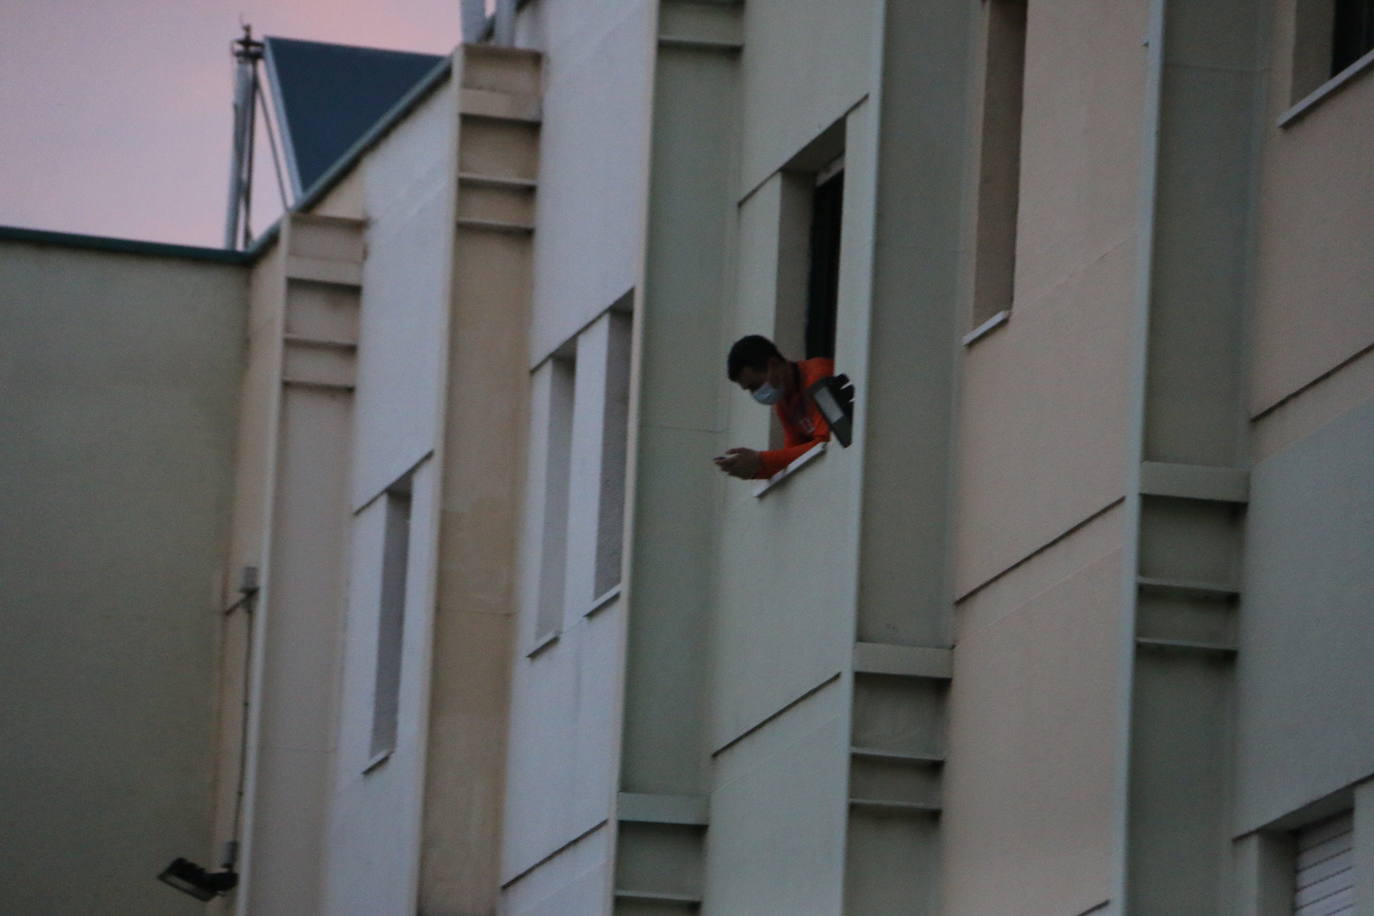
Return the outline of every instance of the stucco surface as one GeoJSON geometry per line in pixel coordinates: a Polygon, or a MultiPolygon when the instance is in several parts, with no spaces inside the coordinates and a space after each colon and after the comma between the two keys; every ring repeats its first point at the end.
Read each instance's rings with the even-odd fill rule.
{"type": "Polygon", "coordinates": [[[1367,532],[1374,528],[1374,474],[1368,458],[1374,448],[1374,402],[1367,402],[1254,468],[1247,524],[1244,594],[1240,609],[1240,652],[1237,664],[1236,832],[1255,827],[1374,771],[1374,632],[1368,625],[1369,597],[1374,591],[1374,550],[1367,532]]]}
{"type": "MultiPolygon", "coordinates": [[[[365,772],[371,760],[371,737],[376,676],[386,499],[377,500],[352,519],[348,566],[348,591],[341,675],[337,746],[327,836],[325,910],[332,914],[365,914],[406,910],[412,905],[420,826],[420,793],[426,724],[419,712],[426,707],[421,692],[428,683],[430,621],[427,583],[431,580],[435,561],[433,540],[427,536],[435,521],[435,467],[427,461],[416,470],[412,482],[409,549],[395,748],[387,761],[370,772],[365,772]]],[[[473,633],[473,643],[487,642],[487,634],[473,633]]]]}
{"type": "MultiPolygon", "coordinates": [[[[1121,558],[1113,533],[1084,529],[1098,556],[1043,590],[1033,590],[1010,611],[961,636],[955,651],[954,677],[950,690],[948,747],[944,781],[943,850],[944,913],[954,915],[1080,913],[1110,896],[1111,835],[1119,686],[1118,642],[1121,558]]],[[[1012,575],[1033,587],[1038,577],[1033,562],[1012,575]]]]}
{"type": "Polygon", "coordinates": [[[838,679],[718,756],[711,800],[711,825],[708,836],[704,906],[706,912],[820,914],[838,913],[843,856],[841,839],[844,827],[847,729],[846,688],[838,679]]]}
{"type": "Polygon", "coordinates": [[[1121,496],[1127,418],[1127,338],[1134,295],[1140,116],[1143,107],[1145,2],[1131,2],[1102,18],[1083,2],[1031,5],[1028,23],[1014,301],[1010,323],[968,348],[962,367],[956,510],[958,514],[956,592],[962,595],[1121,496]]]}
{"type": "Polygon", "coordinates": [[[451,173],[454,91],[451,84],[435,93],[404,121],[361,163],[367,227],[359,326],[356,407],[356,456],[350,497],[354,508],[375,497],[435,446],[444,349],[449,271],[453,187],[451,173]]]}
{"type": "MultiPolygon", "coordinates": [[[[511,703],[512,728],[506,769],[505,828],[501,872],[502,881],[508,883],[611,815],[616,770],[618,687],[623,607],[618,602],[567,628],[556,643],[529,659],[521,652],[515,663],[511,703]]],[[[556,869],[562,878],[522,879],[543,887],[576,877],[556,869]]]]}
{"type": "Polygon", "coordinates": [[[535,248],[531,363],[539,361],[637,284],[642,254],[642,198],[650,132],[643,128],[650,108],[653,4],[644,0],[614,4],[614,10],[594,0],[532,4],[522,16],[522,38],[546,53],[536,221],[539,228],[535,248]]]}
{"type": "Polygon", "coordinates": [[[872,23],[878,5],[872,0],[840,4],[786,0],[752,0],[744,4],[746,48],[741,60],[741,118],[750,128],[741,134],[739,196],[745,194],[786,163],[811,140],[838,120],[867,93],[872,73],[872,23]],[[823,53],[798,53],[799,48],[824,49],[823,53]]]}
{"type": "Polygon", "coordinates": [[[1368,70],[1297,120],[1282,128],[1272,126],[1288,106],[1287,83],[1291,2],[1274,3],[1275,37],[1271,44],[1273,78],[1263,136],[1256,222],[1255,289],[1250,331],[1251,359],[1249,406],[1252,413],[1260,412],[1374,343],[1374,318],[1370,290],[1374,288],[1374,259],[1369,258],[1369,238],[1374,235],[1374,164],[1367,152],[1374,133],[1374,72],[1368,70]]]}
{"type": "Polygon", "coordinates": [[[4,583],[4,635],[0,639],[0,687],[5,698],[5,740],[0,748],[0,848],[0,910],[12,913],[99,912],[193,915],[203,906],[153,880],[176,855],[205,860],[210,826],[213,696],[223,549],[247,311],[247,272],[237,267],[5,242],[0,245],[0,439],[0,513],[6,521],[0,540],[0,578],[4,583]]]}

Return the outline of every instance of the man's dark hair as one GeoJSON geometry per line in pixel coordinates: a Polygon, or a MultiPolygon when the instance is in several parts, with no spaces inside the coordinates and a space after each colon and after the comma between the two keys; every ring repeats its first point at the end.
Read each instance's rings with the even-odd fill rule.
{"type": "Polygon", "coordinates": [[[729,352],[727,359],[727,375],[730,381],[737,381],[741,371],[747,368],[765,372],[772,357],[783,358],[775,344],[767,338],[760,335],[748,335],[735,342],[729,352]]]}

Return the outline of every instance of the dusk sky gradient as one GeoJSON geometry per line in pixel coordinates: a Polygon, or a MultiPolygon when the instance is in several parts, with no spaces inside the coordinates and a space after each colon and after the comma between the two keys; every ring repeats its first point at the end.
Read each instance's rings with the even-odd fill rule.
{"type": "MultiPolygon", "coordinates": [[[[216,247],[222,244],[229,165],[233,83],[230,42],[240,35],[240,13],[256,34],[448,55],[460,39],[461,0],[5,0],[0,2],[0,225],[216,247]]],[[[259,135],[253,231],[260,234],[280,212],[280,200],[263,136],[259,135]]]]}

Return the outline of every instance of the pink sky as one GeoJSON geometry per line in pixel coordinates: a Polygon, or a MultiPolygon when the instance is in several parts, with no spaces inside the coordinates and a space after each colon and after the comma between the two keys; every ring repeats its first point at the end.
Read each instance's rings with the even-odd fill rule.
{"type": "MultiPolygon", "coordinates": [[[[0,225],[219,247],[222,243],[231,126],[232,68],[229,44],[239,34],[240,13],[256,33],[447,55],[459,40],[460,0],[39,0],[0,0],[0,225]]],[[[279,197],[266,153],[257,166],[253,229],[260,233],[280,211],[279,197]]]]}

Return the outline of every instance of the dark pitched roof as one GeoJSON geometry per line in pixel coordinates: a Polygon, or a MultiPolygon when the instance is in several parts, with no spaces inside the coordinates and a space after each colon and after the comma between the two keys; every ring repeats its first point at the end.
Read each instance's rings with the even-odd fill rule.
{"type": "Polygon", "coordinates": [[[446,58],[434,55],[401,52],[266,36],[264,41],[268,75],[295,195],[299,199],[347,153],[400,100],[446,58]]]}

